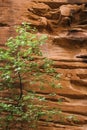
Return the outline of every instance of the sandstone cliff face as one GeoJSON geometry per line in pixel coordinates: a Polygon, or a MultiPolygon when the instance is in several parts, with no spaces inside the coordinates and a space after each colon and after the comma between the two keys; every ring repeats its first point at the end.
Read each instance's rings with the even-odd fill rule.
{"type": "MultiPolygon", "coordinates": [[[[54,106],[61,108],[65,116],[66,115],[71,115],[75,114],[76,118],[77,116],[78,121],[71,121],[70,117],[69,119],[63,121],[58,119],[58,117],[54,117],[53,122],[51,122],[47,124],[46,125],[45,120],[41,120],[39,130],[87,130],[87,4],[83,5],[81,2],[87,3],[87,1],[85,0],[80,0],[80,4],[75,4],[75,1],[72,5],[66,0],[13,0],[0,0],[0,45],[3,46],[7,38],[14,35],[15,34],[13,26],[16,25],[21,24],[21,22],[25,21],[30,22],[32,26],[36,26],[39,30],[38,35],[40,35],[44,33],[48,35],[49,40],[47,42],[42,48],[43,54],[48,57],[54,60],[55,62],[55,66],[58,71],[59,72],[63,74],[61,80],[63,88],[58,90],[57,94],[58,97],[54,97],[54,101],[53,99],[49,99],[49,105],[53,107],[54,106]],[[55,100],[60,96],[63,102],[62,104],[58,104],[55,100]]],[[[51,91],[48,86],[48,89],[45,91],[40,93],[47,95],[51,91]]],[[[37,91],[39,91],[38,88],[37,91]]]]}

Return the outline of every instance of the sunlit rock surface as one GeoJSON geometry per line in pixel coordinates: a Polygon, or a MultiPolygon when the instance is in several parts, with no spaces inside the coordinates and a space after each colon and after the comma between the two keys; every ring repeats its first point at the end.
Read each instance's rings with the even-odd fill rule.
{"type": "MultiPolygon", "coordinates": [[[[51,99],[48,100],[49,106],[61,108],[65,116],[66,115],[75,115],[78,120],[79,121],[71,121],[71,119],[60,121],[58,117],[55,117],[52,122],[51,122],[47,124],[44,119],[39,122],[40,125],[39,130],[87,130],[87,4],[87,0],[54,0],[0,0],[0,43],[1,47],[3,46],[7,38],[15,35],[15,32],[13,26],[21,24],[24,21],[30,22],[32,26],[35,26],[39,30],[38,35],[45,34],[47,34],[49,39],[46,44],[42,46],[42,50],[44,55],[54,60],[55,62],[55,66],[58,71],[59,72],[63,74],[61,78],[63,88],[58,90],[57,94],[59,94],[53,99],[55,100],[51,99]],[[61,15],[60,7],[64,5],[68,12],[69,10],[69,16],[61,15]],[[63,104],[58,104],[56,98],[57,100],[60,96],[63,100],[63,104]],[[71,7],[71,3],[73,3],[72,5],[71,7]],[[78,5],[75,3],[79,3],[78,5]]],[[[45,94],[46,96],[53,90],[50,90],[48,85],[48,88],[43,92],[39,91],[37,88],[37,92],[41,92],[41,94],[45,94]]],[[[27,130],[26,126],[25,129],[27,130]]]]}

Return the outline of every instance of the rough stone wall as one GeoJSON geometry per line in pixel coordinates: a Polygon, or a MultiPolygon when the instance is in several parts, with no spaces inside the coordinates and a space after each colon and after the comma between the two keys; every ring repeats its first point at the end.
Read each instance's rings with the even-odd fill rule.
{"type": "MultiPolygon", "coordinates": [[[[63,74],[61,80],[63,88],[59,90],[58,90],[57,94],[59,94],[53,99],[49,99],[49,105],[53,107],[54,106],[61,108],[65,116],[66,115],[71,115],[75,114],[77,118],[79,121],[78,122],[72,121],[69,119],[64,121],[60,121],[57,116],[52,120],[54,121],[47,124],[46,122],[45,124],[45,120],[41,120],[39,130],[87,130],[87,5],[82,5],[81,1],[82,2],[87,3],[87,0],[80,0],[80,4],[76,5],[75,2],[71,5],[69,6],[68,2],[71,2],[68,0],[56,0],[4,0],[0,0],[0,46],[2,47],[4,44],[7,38],[14,35],[15,34],[13,26],[16,25],[21,24],[21,22],[25,21],[29,22],[33,25],[31,26],[35,26],[39,29],[38,35],[40,35],[44,33],[48,35],[49,40],[47,42],[42,48],[44,55],[54,60],[55,62],[55,66],[58,71],[59,72],[63,74]],[[59,97],[60,97],[62,98],[63,102],[62,104],[58,104],[55,100],[59,97]],[[60,14],[63,12],[63,15],[60,14]],[[66,5],[64,6],[61,5],[66,5]]],[[[40,93],[47,95],[51,91],[48,86],[47,90],[46,91],[40,93]]],[[[37,88],[37,92],[39,91],[37,88]]]]}

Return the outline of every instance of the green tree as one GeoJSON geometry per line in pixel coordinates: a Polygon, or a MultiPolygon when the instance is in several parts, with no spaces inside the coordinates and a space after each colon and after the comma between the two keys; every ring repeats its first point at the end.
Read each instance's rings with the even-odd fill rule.
{"type": "MultiPolygon", "coordinates": [[[[59,79],[60,75],[61,74],[58,74],[53,66],[53,61],[43,56],[40,48],[45,42],[48,36],[44,35],[43,35],[39,37],[36,35],[37,30],[33,28],[26,23],[24,23],[20,26],[16,27],[17,36],[14,39],[13,37],[9,38],[4,49],[0,49],[0,72],[1,76],[0,81],[0,93],[2,93],[2,95],[0,98],[0,116],[1,114],[0,121],[1,129],[7,130],[11,130],[14,125],[15,127],[15,124],[19,124],[17,129],[25,130],[24,129],[23,124],[29,124],[27,125],[30,129],[32,126],[32,128],[36,127],[37,121],[43,116],[47,116],[48,118],[55,114],[60,113],[60,111],[54,108],[49,108],[46,104],[45,106],[46,100],[46,98],[42,95],[36,93],[35,87],[38,86],[38,88],[42,90],[46,89],[46,84],[54,88],[61,88],[60,84],[54,82],[59,79]],[[28,87],[26,91],[26,88],[26,84],[28,84],[28,87]],[[49,77],[50,83],[48,80],[49,77]]],[[[52,96],[52,94],[49,95],[52,96]]]]}

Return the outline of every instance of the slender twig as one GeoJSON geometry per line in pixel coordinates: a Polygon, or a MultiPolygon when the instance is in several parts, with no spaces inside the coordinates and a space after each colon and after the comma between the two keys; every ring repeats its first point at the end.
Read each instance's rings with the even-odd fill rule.
{"type": "Polygon", "coordinates": [[[23,92],[22,80],[21,77],[20,72],[18,72],[19,81],[20,85],[20,95],[19,100],[22,98],[23,92]]]}

